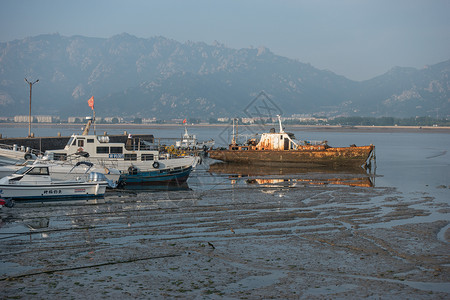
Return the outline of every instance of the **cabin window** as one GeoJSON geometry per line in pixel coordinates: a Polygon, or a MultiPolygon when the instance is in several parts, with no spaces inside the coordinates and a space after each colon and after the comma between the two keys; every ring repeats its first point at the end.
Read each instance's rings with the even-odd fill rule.
{"type": "Polygon", "coordinates": [[[24,167],[23,167],[15,172],[15,174],[24,174],[31,168],[27,166],[26,166],[24,167]]]}
{"type": "Polygon", "coordinates": [[[75,145],[74,137],[73,136],[71,137],[70,138],[67,144],[68,146],[73,145],[75,145]]]}
{"type": "Polygon", "coordinates": [[[27,173],[29,175],[49,175],[49,172],[47,167],[36,167],[34,168],[27,173]]]}
{"type": "Polygon", "coordinates": [[[232,147],[232,150],[239,150],[239,147],[232,147]]]}
{"type": "Polygon", "coordinates": [[[97,153],[100,154],[108,154],[109,152],[109,147],[97,147],[97,153]]]}
{"type": "Polygon", "coordinates": [[[94,143],[94,139],[87,139],[87,143],[94,143]]]}
{"type": "Polygon", "coordinates": [[[124,160],[127,161],[136,161],[137,159],[137,154],[125,154],[124,156],[124,160]]]}
{"type": "Polygon", "coordinates": [[[144,161],[150,161],[154,160],[154,155],[152,154],[142,154],[141,156],[141,160],[144,161]]]}
{"type": "Polygon", "coordinates": [[[76,146],[80,147],[84,147],[84,139],[78,139],[77,142],[78,145],[76,146]]]}
{"type": "Polygon", "coordinates": [[[282,141],[283,137],[282,134],[280,138],[282,141]]]}
{"type": "Polygon", "coordinates": [[[110,147],[110,153],[120,154],[123,153],[123,148],[121,147],[110,147]]]}
{"type": "Polygon", "coordinates": [[[242,147],[241,150],[245,150],[244,151],[249,149],[247,148],[249,147],[242,147]]]}

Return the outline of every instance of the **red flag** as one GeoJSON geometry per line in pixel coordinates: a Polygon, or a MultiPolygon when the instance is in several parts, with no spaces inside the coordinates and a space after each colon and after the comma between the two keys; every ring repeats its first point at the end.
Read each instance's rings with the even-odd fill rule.
{"type": "Polygon", "coordinates": [[[90,106],[93,111],[94,109],[94,96],[93,96],[88,100],[88,101],[89,108],[90,106]]]}
{"type": "Polygon", "coordinates": [[[184,125],[186,123],[186,119],[184,119],[183,122],[184,125]]]}

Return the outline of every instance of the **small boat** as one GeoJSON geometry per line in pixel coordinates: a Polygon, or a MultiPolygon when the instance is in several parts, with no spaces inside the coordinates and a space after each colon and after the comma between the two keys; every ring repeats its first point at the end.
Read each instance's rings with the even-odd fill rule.
{"type": "Polygon", "coordinates": [[[160,170],[151,170],[143,171],[136,168],[131,167],[128,173],[123,173],[121,176],[121,180],[126,183],[127,186],[132,185],[144,185],[161,186],[180,185],[186,182],[192,170],[192,166],[188,166],[182,167],[181,166],[170,169],[160,170]]]}
{"type": "Polygon", "coordinates": [[[273,127],[269,133],[263,133],[258,137],[249,139],[246,143],[240,145],[237,141],[237,134],[233,134],[233,139],[228,149],[223,149],[209,150],[208,154],[210,158],[227,162],[246,164],[257,164],[277,166],[282,165],[295,165],[305,167],[330,167],[334,168],[345,167],[361,167],[370,168],[371,163],[375,156],[374,151],[375,145],[361,146],[352,145],[349,147],[332,147],[327,144],[327,141],[314,142],[310,141],[295,141],[294,134],[285,132],[281,123],[281,117],[277,116],[280,128],[278,133],[273,127]]]}
{"type": "Polygon", "coordinates": [[[118,183],[121,175],[119,170],[114,168],[106,168],[96,165],[92,164],[91,162],[83,161],[72,162],[68,161],[57,161],[41,159],[36,159],[35,161],[31,160],[26,161],[22,163],[11,165],[0,166],[0,178],[10,175],[16,171],[26,166],[30,166],[34,164],[45,164],[49,166],[51,175],[52,173],[52,178],[61,180],[65,180],[81,176],[85,174],[88,169],[91,172],[95,172],[104,174],[106,178],[114,182],[118,183]]]}
{"type": "Polygon", "coordinates": [[[199,158],[194,156],[175,156],[168,153],[163,153],[158,146],[140,139],[136,139],[129,135],[126,143],[114,142],[110,142],[108,135],[93,135],[89,134],[89,128],[92,120],[88,118],[88,123],[85,130],[82,135],[73,134],[64,148],[64,149],[46,151],[45,156],[51,160],[87,160],[103,167],[110,168],[115,168],[119,170],[121,174],[119,181],[121,185],[136,185],[170,182],[176,181],[181,183],[186,181],[191,171],[199,162],[199,158]]]}
{"type": "Polygon", "coordinates": [[[181,140],[175,142],[175,147],[179,149],[202,149],[204,150],[212,148],[216,142],[212,139],[207,141],[201,142],[197,141],[196,135],[192,135],[188,133],[187,128],[186,126],[185,129],[185,133],[182,135],[181,140]]]}
{"type": "Polygon", "coordinates": [[[9,176],[3,177],[0,181],[0,196],[4,199],[22,200],[45,199],[50,199],[96,197],[103,196],[109,183],[103,174],[94,172],[86,173],[84,177],[80,177],[69,180],[58,180],[51,177],[50,167],[45,164],[37,164],[35,165],[26,166],[9,176]]]}

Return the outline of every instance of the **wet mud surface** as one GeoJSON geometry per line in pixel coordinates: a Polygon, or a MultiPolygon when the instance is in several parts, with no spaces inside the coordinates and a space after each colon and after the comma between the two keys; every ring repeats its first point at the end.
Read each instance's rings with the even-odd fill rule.
{"type": "Polygon", "coordinates": [[[406,195],[393,188],[352,185],[353,177],[341,176],[335,185],[330,174],[324,177],[300,175],[294,180],[264,180],[233,178],[222,175],[211,178],[209,173],[198,170],[191,175],[188,190],[155,192],[133,191],[114,192],[102,199],[38,203],[17,203],[13,209],[1,208],[0,247],[0,294],[2,299],[117,298],[169,298],[258,299],[262,298],[307,299],[413,298],[418,299],[450,299],[450,252],[449,205],[425,193],[406,195]]]}

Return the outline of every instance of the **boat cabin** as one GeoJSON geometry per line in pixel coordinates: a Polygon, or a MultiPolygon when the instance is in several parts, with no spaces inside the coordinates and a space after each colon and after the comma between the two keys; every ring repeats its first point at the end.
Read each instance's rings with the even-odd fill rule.
{"type": "Polygon", "coordinates": [[[230,150],[236,151],[236,150],[240,151],[251,150],[289,150],[296,149],[296,143],[291,139],[290,134],[284,132],[280,133],[270,132],[272,133],[263,133],[260,138],[259,141],[255,138],[249,139],[245,145],[231,144],[230,146],[230,150]]]}
{"type": "Polygon", "coordinates": [[[49,170],[48,166],[26,166],[22,168],[13,173],[15,174],[24,175],[24,174],[31,175],[49,175],[49,170]]]}
{"type": "Polygon", "coordinates": [[[263,133],[259,142],[255,147],[255,150],[289,150],[294,149],[294,145],[296,145],[292,140],[287,133],[283,132],[279,132],[281,133],[263,133]]]}
{"type": "Polygon", "coordinates": [[[7,178],[9,183],[17,183],[20,181],[21,184],[27,183],[28,184],[33,184],[46,183],[50,181],[50,174],[48,166],[40,166],[42,165],[35,166],[25,166],[15,172],[10,176],[4,177],[7,178]]]}
{"type": "Polygon", "coordinates": [[[111,143],[108,136],[86,135],[72,135],[65,147],[61,150],[50,150],[45,153],[51,157],[52,155],[54,160],[67,160],[67,156],[74,155],[93,158],[108,159],[114,159],[128,161],[152,161],[156,159],[164,159],[158,157],[159,152],[153,146],[146,143],[142,140],[129,137],[126,143],[111,143]]]}
{"type": "MultiPolygon", "coordinates": [[[[295,141],[295,137],[293,133],[285,132],[282,126],[281,121],[281,116],[278,115],[279,127],[279,132],[276,132],[275,128],[273,128],[267,133],[262,133],[259,139],[255,138],[250,139],[243,145],[238,145],[236,141],[237,139],[235,133],[232,142],[229,147],[229,150],[234,151],[246,151],[248,150],[263,151],[267,150],[276,151],[309,150],[314,151],[320,150],[324,150],[328,148],[327,141],[305,141],[301,142],[295,141]]],[[[233,132],[237,132],[237,130],[235,131],[233,126],[233,132]]]]}

